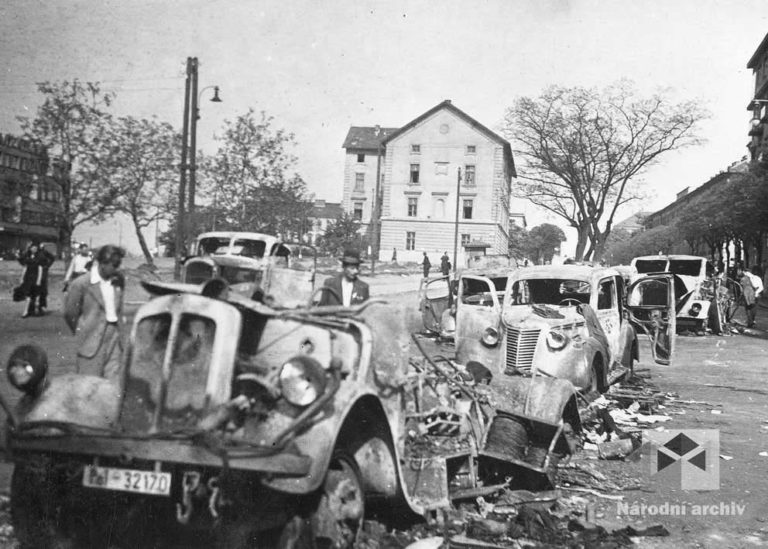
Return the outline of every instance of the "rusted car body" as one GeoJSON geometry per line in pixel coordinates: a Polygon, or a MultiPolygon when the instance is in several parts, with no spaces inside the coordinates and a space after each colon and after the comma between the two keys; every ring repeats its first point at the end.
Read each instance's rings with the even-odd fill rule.
{"type": "Polygon", "coordinates": [[[308,538],[332,547],[352,547],[369,502],[424,515],[460,499],[490,493],[511,483],[528,488],[551,486],[556,459],[575,450],[580,426],[576,397],[570,382],[546,377],[512,377],[459,366],[444,357],[430,357],[406,328],[417,323],[413,311],[370,301],[358,306],[277,310],[229,290],[225,282],[216,278],[203,284],[143,283],[155,297],[137,311],[124,359],[126,374],[120,387],[95,376],[69,375],[32,381],[25,374],[30,364],[9,364],[9,377],[16,388],[26,392],[9,422],[8,447],[15,465],[11,502],[15,533],[26,546],[47,547],[63,542],[75,547],[149,547],[168,539],[211,547],[293,547],[308,538]]]}
{"type": "Polygon", "coordinates": [[[191,284],[199,284],[216,277],[226,280],[232,290],[245,296],[254,298],[276,307],[294,308],[308,305],[315,291],[316,254],[314,248],[302,244],[285,242],[272,235],[248,232],[210,232],[199,235],[193,247],[194,255],[186,259],[183,265],[182,281],[191,284]]]}
{"type": "MultiPolygon", "coordinates": [[[[528,267],[510,273],[505,290],[501,292],[491,279],[466,274],[459,280],[456,338],[456,354],[458,363],[481,362],[493,371],[508,375],[536,373],[570,381],[577,389],[605,391],[610,385],[630,372],[639,356],[636,327],[648,333],[658,333],[655,324],[662,323],[664,331],[674,330],[673,297],[673,282],[670,275],[654,278],[657,284],[665,284],[668,290],[664,304],[656,303],[657,314],[652,321],[644,309],[635,307],[637,315],[624,302],[624,279],[621,273],[609,268],[598,268],[576,265],[528,267]]],[[[672,347],[653,353],[659,363],[669,363],[672,347]]],[[[632,284],[649,285],[649,280],[641,279],[632,284]]]]}

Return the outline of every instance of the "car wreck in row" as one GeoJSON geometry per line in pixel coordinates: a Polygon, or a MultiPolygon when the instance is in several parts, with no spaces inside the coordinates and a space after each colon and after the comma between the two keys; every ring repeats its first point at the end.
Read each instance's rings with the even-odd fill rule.
{"type": "Polygon", "coordinates": [[[77,547],[148,547],[167,539],[220,547],[353,546],[367,510],[405,509],[422,517],[451,503],[511,484],[532,489],[551,487],[557,461],[578,449],[581,428],[575,390],[568,381],[545,376],[518,377],[474,363],[463,366],[448,358],[429,356],[409,334],[409,311],[373,301],[353,307],[276,308],[231,291],[225,281],[218,278],[199,284],[144,282],[153,298],[136,313],[125,357],[125,380],[119,385],[88,375],[48,375],[39,354],[14,353],[8,367],[9,380],[24,395],[9,417],[7,441],[14,468],[10,511],[16,534],[24,547],[72,546],[77,547]]]}
{"type": "MultiPolygon", "coordinates": [[[[651,337],[654,360],[669,365],[673,351],[675,327],[675,285],[672,275],[663,273],[637,278],[628,288],[625,275],[616,269],[574,265],[532,267],[498,272],[485,276],[466,272],[458,278],[454,309],[455,323],[456,360],[463,365],[478,361],[493,370],[512,375],[540,374],[570,381],[579,390],[604,392],[613,383],[631,373],[634,362],[639,359],[638,331],[651,337]],[[655,310],[652,317],[648,312],[649,308],[655,310]]],[[[426,314],[440,307],[440,297],[432,304],[426,292],[422,304],[422,314],[426,314]]]]}

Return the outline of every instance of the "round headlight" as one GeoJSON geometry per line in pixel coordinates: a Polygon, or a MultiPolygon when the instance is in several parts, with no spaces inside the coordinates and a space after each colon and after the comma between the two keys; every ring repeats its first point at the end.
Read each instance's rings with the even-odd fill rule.
{"type": "Polygon", "coordinates": [[[482,341],[485,345],[490,346],[495,346],[499,341],[499,333],[497,329],[493,327],[487,327],[484,331],[482,337],[482,341]]]}
{"type": "Polygon", "coordinates": [[[553,330],[547,333],[546,340],[548,347],[552,350],[559,350],[563,348],[566,344],[568,340],[567,336],[562,332],[557,330],[553,330]]]}
{"type": "Polygon", "coordinates": [[[310,405],[324,393],[326,385],[326,377],[325,372],[320,363],[316,360],[307,356],[297,356],[292,358],[282,366],[279,377],[281,393],[285,399],[293,405],[302,407],[310,405]]]}
{"type": "Polygon", "coordinates": [[[702,307],[703,306],[699,303],[694,303],[691,307],[688,313],[692,316],[698,316],[701,311],[702,307]]]}
{"type": "Polygon", "coordinates": [[[7,366],[7,375],[10,382],[15,388],[28,394],[35,394],[43,384],[48,368],[47,355],[41,348],[33,345],[24,345],[16,348],[12,353],[9,358],[7,366]]]}

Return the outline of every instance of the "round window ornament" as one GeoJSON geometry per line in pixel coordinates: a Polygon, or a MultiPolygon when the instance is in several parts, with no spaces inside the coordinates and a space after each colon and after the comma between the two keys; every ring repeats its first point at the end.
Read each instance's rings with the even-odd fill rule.
{"type": "Polygon", "coordinates": [[[449,131],[450,130],[450,126],[447,124],[445,123],[440,125],[439,130],[441,134],[447,134],[449,131]]]}

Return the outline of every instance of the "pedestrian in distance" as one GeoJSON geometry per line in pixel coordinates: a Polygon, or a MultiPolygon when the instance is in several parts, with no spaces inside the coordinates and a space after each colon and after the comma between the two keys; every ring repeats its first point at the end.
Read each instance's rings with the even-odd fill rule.
{"type": "Polygon", "coordinates": [[[125,281],[120,268],[125,252],[122,248],[112,245],[105,245],[98,250],[90,270],[86,275],[78,277],[71,283],[65,300],[64,317],[69,328],[78,339],[77,364],[77,373],[103,377],[121,386],[123,382],[123,374],[121,360],[122,346],[122,312],[125,281]]]}
{"type": "Polygon", "coordinates": [[[84,274],[88,271],[92,260],[92,256],[88,245],[84,243],[81,243],[78,248],[77,253],[73,255],[65,274],[63,291],[67,291],[69,284],[78,277],[84,274]]]}
{"type": "Polygon", "coordinates": [[[747,319],[747,327],[750,328],[754,327],[756,314],[757,302],[764,289],[762,281],[759,276],[753,273],[757,270],[755,267],[752,268],[753,272],[746,271],[740,264],[737,271],[737,277],[742,287],[747,319]]]}
{"type": "Polygon", "coordinates": [[[424,278],[427,278],[429,274],[431,267],[431,263],[428,257],[426,252],[423,252],[423,259],[421,264],[423,268],[423,274],[424,278]]]}
{"type": "Polygon", "coordinates": [[[446,250],[441,258],[441,264],[440,268],[443,276],[448,276],[450,272],[451,268],[451,263],[447,252],[446,250]]]}
{"type": "Polygon", "coordinates": [[[392,259],[391,258],[392,263],[397,263],[397,247],[393,248],[392,259]]]}
{"type": "Polygon", "coordinates": [[[38,241],[33,240],[18,260],[24,268],[21,278],[21,292],[26,297],[25,308],[22,317],[42,315],[47,307],[47,283],[48,271],[55,259],[38,241]]]}
{"type": "Polygon", "coordinates": [[[322,294],[318,306],[338,305],[349,306],[363,303],[369,299],[369,285],[359,279],[360,266],[362,262],[359,251],[355,249],[346,249],[340,259],[342,267],[342,272],[325,280],[322,290],[322,294]]]}

